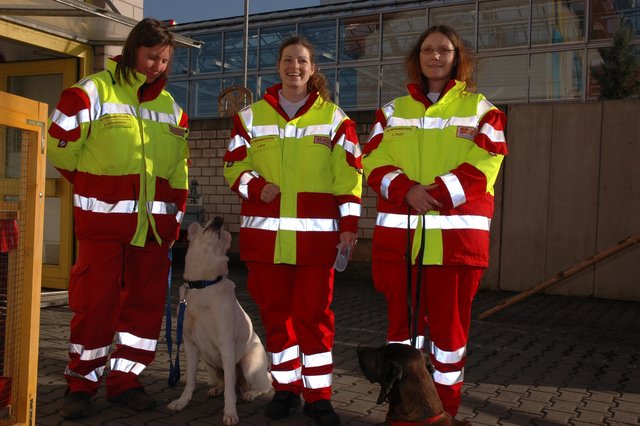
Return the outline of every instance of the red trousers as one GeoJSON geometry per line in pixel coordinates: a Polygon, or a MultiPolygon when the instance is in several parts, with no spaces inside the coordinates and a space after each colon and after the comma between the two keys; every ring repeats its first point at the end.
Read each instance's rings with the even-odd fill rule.
{"type": "Polygon", "coordinates": [[[165,296],[170,262],[168,258],[168,244],[159,245],[154,241],[148,241],[145,247],[138,247],[114,241],[79,240],[79,257],[72,268],[69,286],[69,306],[74,314],[70,324],[69,362],[65,374],[70,391],[80,391],[96,394],[107,359],[110,355],[110,371],[106,380],[107,397],[113,397],[130,388],[142,386],[137,379],[141,371],[153,361],[165,304],[165,296]],[[115,349],[111,352],[114,335],[116,339],[115,349]]]}
{"type": "Polygon", "coordinates": [[[324,266],[305,266],[264,264],[255,262],[246,262],[249,272],[247,282],[249,292],[259,307],[261,317],[266,333],[266,348],[271,360],[271,371],[273,378],[273,386],[276,391],[289,391],[297,394],[302,393],[305,401],[310,403],[319,400],[330,400],[331,394],[333,364],[331,352],[335,336],[334,315],[330,307],[333,295],[333,285],[334,273],[332,268],[324,266]]]}
{"type": "MultiPolygon", "coordinates": [[[[471,306],[485,268],[466,266],[423,266],[422,273],[420,307],[417,324],[418,336],[426,336],[427,328],[430,341],[427,349],[435,369],[434,380],[439,395],[446,411],[454,417],[457,413],[461,400],[461,392],[464,376],[464,366],[466,359],[466,348],[471,316],[471,306]]],[[[409,343],[410,336],[408,327],[407,300],[406,265],[392,262],[374,261],[372,270],[375,288],[384,294],[387,302],[388,332],[388,342],[409,343]]],[[[415,304],[417,266],[413,266],[412,291],[412,299],[415,304]]],[[[426,338],[422,337],[419,342],[425,342],[426,338]]]]}

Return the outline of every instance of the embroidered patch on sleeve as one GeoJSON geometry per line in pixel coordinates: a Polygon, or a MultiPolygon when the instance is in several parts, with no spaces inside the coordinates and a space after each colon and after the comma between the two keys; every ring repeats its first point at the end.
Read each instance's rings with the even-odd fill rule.
{"type": "Polygon", "coordinates": [[[331,140],[329,137],[325,136],[315,136],[314,139],[314,144],[321,144],[326,146],[329,148],[331,148],[331,140]]]}
{"type": "Polygon", "coordinates": [[[456,136],[458,137],[465,138],[470,140],[474,140],[475,136],[477,135],[478,131],[475,127],[459,126],[458,125],[456,136]]]}

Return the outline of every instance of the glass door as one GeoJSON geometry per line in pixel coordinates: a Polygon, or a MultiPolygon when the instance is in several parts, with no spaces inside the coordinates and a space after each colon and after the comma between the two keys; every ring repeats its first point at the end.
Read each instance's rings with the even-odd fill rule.
{"type": "MultiPolygon", "coordinates": [[[[46,166],[45,209],[45,221],[42,252],[43,263],[42,276],[42,287],[61,290],[67,289],[70,270],[74,257],[72,190],[71,185],[48,162],[46,166]]],[[[12,62],[0,64],[0,90],[47,104],[50,112],[54,110],[62,90],[74,84],[78,78],[78,59],[73,58],[51,60],[12,62]]]]}

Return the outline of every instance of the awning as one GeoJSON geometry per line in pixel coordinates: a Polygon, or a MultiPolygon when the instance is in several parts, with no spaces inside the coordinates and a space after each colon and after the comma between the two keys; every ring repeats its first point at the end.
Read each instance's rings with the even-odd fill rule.
{"type": "MultiPolygon", "coordinates": [[[[0,18],[13,23],[83,43],[94,45],[123,45],[131,29],[139,22],[134,19],[120,14],[110,0],[104,1],[111,9],[96,6],[76,0],[3,0],[0,6],[0,18]]],[[[199,48],[202,42],[174,33],[174,39],[178,45],[199,48]]]]}

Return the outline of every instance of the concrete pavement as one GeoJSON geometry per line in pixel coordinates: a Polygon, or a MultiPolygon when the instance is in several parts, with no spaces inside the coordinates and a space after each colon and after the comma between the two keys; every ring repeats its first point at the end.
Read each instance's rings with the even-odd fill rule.
{"type": "MultiPolygon", "coordinates": [[[[481,320],[474,319],[471,326],[463,401],[458,417],[468,419],[475,425],[640,425],[640,303],[543,295],[534,295],[521,303],[481,320]]],[[[36,425],[159,425],[222,425],[222,397],[206,399],[206,372],[200,368],[198,375],[199,385],[189,406],[179,413],[168,412],[166,404],[180,395],[184,385],[183,381],[172,389],[167,383],[169,363],[164,328],[161,334],[156,360],[140,376],[148,392],[157,398],[159,405],[155,410],[139,413],[107,402],[103,386],[94,401],[98,411],[94,416],[76,421],[64,421],[58,413],[64,398],[65,383],[63,373],[67,361],[68,329],[71,314],[66,305],[52,304],[41,309],[41,323],[36,425]]],[[[373,289],[367,264],[352,263],[344,273],[337,273],[333,308],[336,315],[336,338],[334,350],[334,393],[332,401],[344,424],[349,426],[374,425],[384,421],[387,405],[376,405],[378,386],[365,381],[358,368],[355,349],[359,345],[381,345],[385,343],[386,320],[384,298],[373,289]]],[[[314,425],[299,408],[286,420],[270,421],[262,413],[272,394],[266,394],[251,402],[239,402],[238,409],[242,425],[314,425]]],[[[264,333],[256,306],[247,294],[245,286],[246,272],[240,263],[232,262],[230,277],[236,282],[238,299],[253,320],[256,330],[264,341],[264,333]]],[[[513,294],[480,290],[474,304],[474,317],[513,294]]],[[[177,269],[174,273],[174,308],[177,298],[177,286],[182,282],[177,269]]],[[[184,373],[184,353],[180,357],[184,373]]]]}

